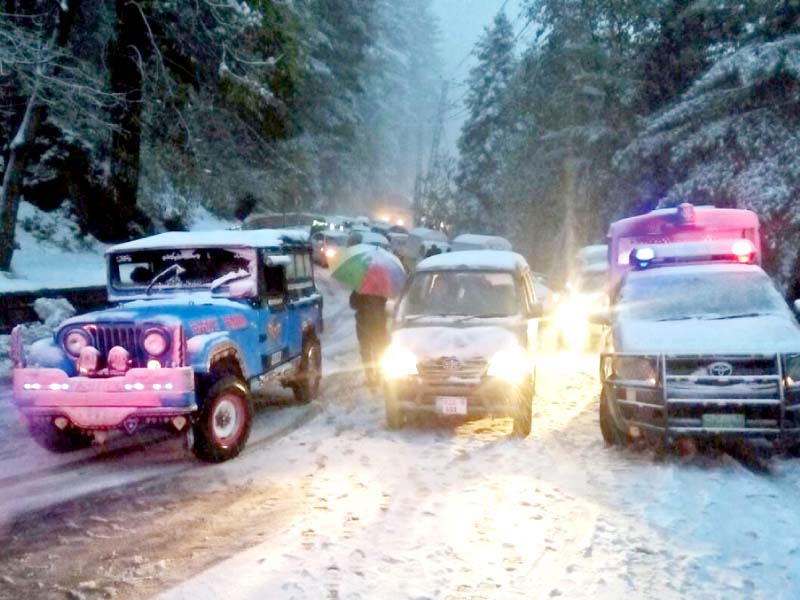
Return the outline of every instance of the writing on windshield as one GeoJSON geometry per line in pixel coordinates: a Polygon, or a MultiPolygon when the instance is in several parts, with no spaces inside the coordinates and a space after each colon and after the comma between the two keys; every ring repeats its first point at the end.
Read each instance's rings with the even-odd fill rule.
{"type": "Polygon", "coordinates": [[[110,267],[111,283],[114,289],[151,291],[192,288],[217,289],[224,287],[227,283],[244,278],[255,272],[255,250],[249,249],[196,248],[189,249],[149,250],[117,254],[111,256],[110,267]]]}

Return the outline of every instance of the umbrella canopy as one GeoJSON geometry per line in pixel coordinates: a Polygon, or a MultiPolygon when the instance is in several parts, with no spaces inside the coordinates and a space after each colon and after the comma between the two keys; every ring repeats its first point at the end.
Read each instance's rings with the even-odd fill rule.
{"type": "Polygon", "coordinates": [[[388,251],[373,245],[365,244],[359,244],[348,248],[339,255],[331,273],[333,278],[348,287],[362,294],[386,297],[392,297],[398,295],[406,281],[406,273],[399,259],[388,251]]]}

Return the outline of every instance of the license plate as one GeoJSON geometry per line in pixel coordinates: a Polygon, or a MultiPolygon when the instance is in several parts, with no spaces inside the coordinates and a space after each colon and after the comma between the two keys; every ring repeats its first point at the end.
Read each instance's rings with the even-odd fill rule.
{"type": "Polygon", "coordinates": [[[715,429],[740,429],[746,426],[745,414],[704,414],[702,417],[702,424],[704,428],[715,429]]]}
{"type": "Polygon", "coordinates": [[[467,415],[467,399],[462,397],[436,397],[436,403],[437,411],[443,415],[467,415]]]}

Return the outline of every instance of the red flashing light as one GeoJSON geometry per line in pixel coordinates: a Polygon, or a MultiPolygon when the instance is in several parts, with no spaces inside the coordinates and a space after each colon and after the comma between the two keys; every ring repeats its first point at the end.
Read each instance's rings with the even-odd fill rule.
{"type": "Polygon", "coordinates": [[[737,258],[740,263],[748,263],[752,261],[755,249],[751,241],[746,239],[742,239],[735,241],[732,247],[732,252],[737,258]]]}

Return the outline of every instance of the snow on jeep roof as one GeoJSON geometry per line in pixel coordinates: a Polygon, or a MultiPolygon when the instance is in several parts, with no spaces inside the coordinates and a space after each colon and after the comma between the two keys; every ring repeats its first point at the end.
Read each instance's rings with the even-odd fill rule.
{"type": "Polygon", "coordinates": [[[190,232],[167,232],[119,244],[108,249],[105,253],[125,252],[141,250],[181,248],[214,247],[278,247],[287,242],[303,243],[308,241],[308,233],[302,230],[290,229],[260,229],[256,230],[229,230],[190,232]]]}
{"type": "Polygon", "coordinates": [[[467,251],[457,251],[435,255],[425,259],[417,265],[416,271],[459,270],[493,270],[513,272],[527,268],[527,262],[521,255],[509,251],[487,250],[471,250],[467,251]]]}

